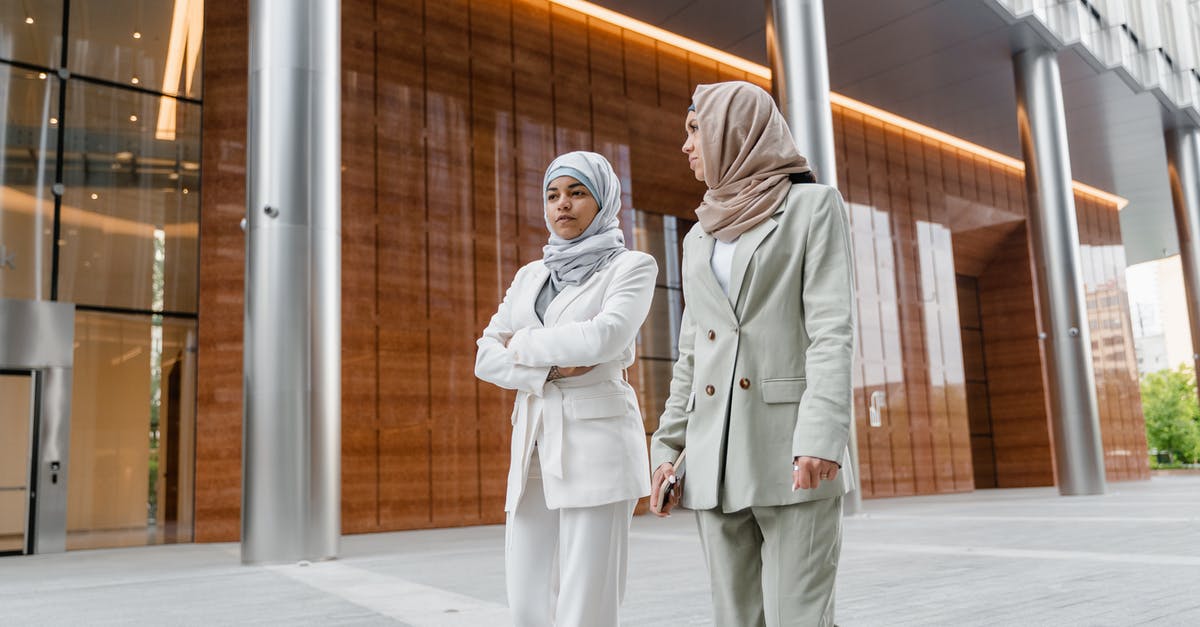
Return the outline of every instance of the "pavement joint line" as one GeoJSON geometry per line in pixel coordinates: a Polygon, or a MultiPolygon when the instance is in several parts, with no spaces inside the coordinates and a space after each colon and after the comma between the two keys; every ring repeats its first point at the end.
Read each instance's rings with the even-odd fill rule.
{"type": "Polygon", "coordinates": [[[1192,524],[1200,523],[1200,517],[1124,517],[1102,516],[1033,516],[1011,515],[941,515],[937,516],[913,514],[871,514],[867,513],[860,518],[846,520],[910,520],[972,522],[1048,522],[1081,523],[1101,522],[1108,523],[1132,523],[1136,524],[1153,523],[1169,523],[1192,524]]]}
{"type": "Polygon", "coordinates": [[[893,552],[938,555],[991,557],[1085,561],[1143,564],[1161,566],[1165,565],[1182,566],[1200,566],[1200,557],[1171,555],[1115,553],[1038,549],[1014,549],[1010,548],[945,545],[874,543],[855,542],[846,544],[844,548],[852,548],[857,551],[874,552],[893,552]]]}
{"type": "Polygon", "coordinates": [[[264,569],[282,575],[353,604],[373,611],[383,616],[421,627],[472,627],[480,625],[503,627],[512,624],[508,607],[393,576],[357,568],[340,562],[328,561],[304,565],[294,564],[264,567],[264,569]]]}

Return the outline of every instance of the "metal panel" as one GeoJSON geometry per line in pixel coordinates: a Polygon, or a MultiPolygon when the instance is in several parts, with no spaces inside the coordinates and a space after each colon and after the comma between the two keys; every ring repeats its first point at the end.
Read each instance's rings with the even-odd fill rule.
{"type": "Polygon", "coordinates": [[[74,304],[51,301],[36,301],[12,299],[0,299],[0,368],[27,369],[36,369],[48,367],[71,367],[73,362],[74,304]]]}

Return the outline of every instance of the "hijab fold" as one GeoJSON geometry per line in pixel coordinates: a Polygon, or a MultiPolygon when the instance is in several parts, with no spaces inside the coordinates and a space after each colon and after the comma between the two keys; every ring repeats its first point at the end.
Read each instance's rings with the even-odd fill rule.
{"type": "Polygon", "coordinates": [[[619,220],[621,205],[620,181],[607,159],[594,152],[577,151],[558,156],[546,170],[543,185],[544,191],[556,177],[570,176],[580,181],[592,194],[599,206],[599,212],[582,234],[570,240],[562,239],[554,231],[548,216],[546,221],[550,239],[543,249],[543,263],[550,272],[550,283],[556,293],[570,285],[580,285],[606,266],[618,255],[626,250],[619,220]]]}
{"type": "Polygon", "coordinates": [[[698,136],[704,164],[704,180],[709,188],[696,212],[704,231],[727,243],[769,218],[785,199],[791,186],[789,174],[811,172],[806,159],[800,154],[784,118],[767,92],[749,82],[734,81],[697,86],[693,98],[699,129],[698,136]]]}

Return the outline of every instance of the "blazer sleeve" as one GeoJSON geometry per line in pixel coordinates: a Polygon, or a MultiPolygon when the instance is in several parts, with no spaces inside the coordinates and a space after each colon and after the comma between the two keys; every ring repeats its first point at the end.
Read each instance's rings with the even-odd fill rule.
{"type": "Polygon", "coordinates": [[[685,304],[680,330],[678,345],[679,356],[674,365],[670,388],[670,394],[660,417],[658,427],[652,436],[650,456],[652,471],[665,463],[673,463],[685,446],[688,406],[692,401],[691,396],[693,388],[695,324],[685,304]]]}
{"type": "Polygon", "coordinates": [[[511,315],[514,293],[518,291],[522,273],[518,272],[494,315],[478,340],[475,373],[478,378],[503,388],[527,392],[536,396],[542,396],[547,377],[549,373],[549,367],[537,367],[519,364],[514,360],[512,352],[505,344],[511,342],[514,332],[511,315]]]}
{"type": "Polygon", "coordinates": [[[650,309],[657,275],[657,265],[653,257],[643,254],[637,254],[633,265],[614,276],[605,293],[600,313],[589,320],[569,323],[546,328],[528,328],[517,331],[509,343],[508,350],[517,364],[537,368],[591,366],[616,360],[635,339],[650,309]]]}
{"type": "Polygon", "coordinates": [[[805,239],[802,293],[805,329],[810,341],[805,357],[807,386],[798,410],[798,418],[793,436],[793,455],[810,456],[833,461],[840,460],[847,445],[851,420],[853,335],[855,298],[850,232],[847,213],[840,194],[834,188],[828,188],[828,194],[814,210],[805,239]]]}

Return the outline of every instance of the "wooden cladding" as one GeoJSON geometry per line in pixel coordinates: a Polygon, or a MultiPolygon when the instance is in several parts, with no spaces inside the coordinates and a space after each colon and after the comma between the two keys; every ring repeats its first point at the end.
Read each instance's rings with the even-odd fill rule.
{"type": "MultiPolygon", "coordinates": [[[[834,122],[840,187],[849,207],[855,249],[858,296],[858,359],[854,393],[864,496],[910,495],[971,490],[979,475],[992,478],[979,488],[1054,485],[1054,470],[1038,318],[1039,308],[1026,226],[1027,209],[1022,172],[835,105],[834,122]],[[965,277],[970,285],[969,311],[960,312],[959,286],[965,277]],[[869,425],[872,400],[879,406],[880,426],[869,425]]],[[[1148,477],[1143,423],[1123,275],[1124,266],[1115,206],[1079,193],[1076,199],[1105,456],[1110,480],[1148,477]]]]}
{"type": "MultiPolygon", "coordinates": [[[[543,170],[556,154],[575,149],[596,150],[609,158],[623,181],[626,207],[689,219],[705,188],[693,178],[680,151],[684,117],[695,84],[734,79],[762,81],[733,68],[541,0],[342,0],[343,530],[361,532],[502,522],[512,394],[473,378],[474,342],[519,266],[539,257],[546,237],[541,189],[543,170]]],[[[850,205],[857,257],[861,359],[855,390],[864,494],[874,496],[966,491],[975,484],[955,274],[977,277],[994,429],[995,464],[1001,485],[1046,485],[1053,480],[1043,393],[1029,374],[1042,372],[1033,284],[1025,228],[1024,188],[1019,172],[850,111],[834,108],[840,186],[850,205]],[[867,409],[873,392],[881,392],[883,427],[869,427],[867,409]]],[[[243,236],[237,225],[244,212],[247,19],[245,3],[215,3],[206,10],[204,138],[196,507],[198,541],[236,539],[240,501],[243,236]]],[[[1121,274],[1115,210],[1080,201],[1085,258],[1094,260],[1089,296],[1106,451],[1112,478],[1146,477],[1145,448],[1121,274]]],[[[649,371],[630,380],[666,384],[649,371]]],[[[631,211],[622,216],[628,238],[634,235],[631,211]]],[[[642,399],[663,396],[640,389],[642,399]]],[[[653,418],[662,408],[643,408],[653,418]]]]}

